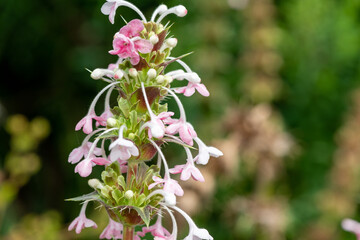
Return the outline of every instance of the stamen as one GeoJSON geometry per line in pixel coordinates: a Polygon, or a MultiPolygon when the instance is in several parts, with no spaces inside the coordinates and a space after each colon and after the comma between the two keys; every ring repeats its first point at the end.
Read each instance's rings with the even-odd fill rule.
{"type": "Polygon", "coordinates": [[[160,16],[156,22],[158,25],[167,15],[171,14],[175,14],[179,17],[183,17],[187,14],[187,10],[183,5],[179,5],[174,7],[173,7],[169,9],[160,15],[160,16]]]}
{"type": "Polygon", "coordinates": [[[170,179],[170,175],[168,166],[165,158],[160,148],[159,147],[153,140],[149,139],[149,140],[156,149],[157,149],[158,153],[161,157],[161,158],[163,161],[165,172],[166,177],[169,179],[170,179]]]}
{"type": "Polygon", "coordinates": [[[157,15],[160,14],[160,15],[164,13],[164,12],[168,10],[168,7],[164,4],[162,4],[158,6],[153,13],[150,21],[153,22],[154,22],[157,15]]]}
{"type": "Polygon", "coordinates": [[[172,232],[171,236],[174,237],[171,239],[177,239],[177,225],[176,220],[173,214],[170,209],[166,206],[163,205],[163,207],[169,214],[172,220],[173,229],[172,232]]]}
{"type": "Polygon", "coordinates": [[[95,106],[100,97],[106,90],[112,86],[116,85],[117,83],[118,85],[118,82],[114,82],[110,84],[101,90],[96,96],[92,102],[89,109],[88,114],[89,116],[91,112],[94,111],[95,106]]]}
{"type": "Polygon", "coordinates": [[[144,15],[143,14],[136,6],[129,2],[122,0],[118,0],[117,2],[119,5],[120,6],[122,5],[130,8],[136,12],[142,19],[146,24],[147,21],[144,15]]]}
{"type": "Polygon", "coordinates": [[[185,122],[186,122],[186,116],[184,108],[180,100],[174,92],[173,92],[169,89],[165,87],[162,87],[162,88],[167,90],[169,94],[170,93],[173,96],[179,108],[180,112],[180,119],[185,122]]]}

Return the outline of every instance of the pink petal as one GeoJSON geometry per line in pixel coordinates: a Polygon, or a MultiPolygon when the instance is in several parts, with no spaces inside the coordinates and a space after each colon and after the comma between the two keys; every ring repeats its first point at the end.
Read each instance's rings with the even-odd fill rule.
{"type": "Polygon", "coordinates": [[[203,84],[196,84],[196,85],[195,87],[198,92],[203,96],[208,97],[210,94],[205,85],[203,84]]]}
{"type": "Polygon", "coordinates": [[[75,168],[75,173],[80,173],[78,174],[82,177],[86,177],[90,175],[92,171],[92,164],[90,160],[86,159],[77,164],[77,166],[75,168]]]}
{"type": "Polygon", "coordinates": [[[76,148],[71,152],[69,156],[68,161],[69,162],[73,164],[74,164],[80,161],[81,159],[84,155],[83,148],[81,147],[77,147],[79,148],[76,148]]]}
{"type": "Polygon", "coordinates": [[[187,181],[191,176],[191,168],[187,167],[182,171],[180,178],[182,181],[187,181]]]}
{"type": "Polygon", "coordinates": [[[84,126],[83,127],[83,132],[87,134],[91,133],[93,131],[92,122],[92,118],[89,116],[87,116],[85,122],[84,126]]]}
{"type": "Polygon", "coordinates": [[[136,65],[140,62],[140,56],[136,53],[135,53],[131,55],[130,58],[130,63],[135,66],[136,65]]]}
{"type": "Polygon", "coordinates": [[[191,169],[193,179],[201,182],[205,182],[205,180],[199,169],[194,166],[191,169]]]}
{"type": "Polygon", "coordinates": [[[141,40],[138,40],[134,42],[135,48],[138,51],[145,54],[148,53],[150,53],[152,50],[153,46],[150,41],[143,39],[139,39],[141,40]]]}
{"type": "Polygon", "coordinates": [[[193,139],[189,131],[189,128],[185,125],[184,125],[180,128],[179,129],[179,135],[182,141],[191,146],[193,145],[193,139]]]}
{"type": "Polygon", "coordinates": [[[140,35],[140,33],[144,28],[144,26],[141,20],[137,19],[133,19],[135,20],[130,21],[127,25],[121,28],[119,32],[124,35],[130,38],[132,38],[140,35]]]}
{"type": "Polygon", "coordinates": [[[185,165],[176,165],[174,168],[170,169],[169,170],[170,173],[174,174],[178,174],[182,172],[184,168],[185,165]]]}
{"type": "Polygon", "coordinates": [[[185,93],[186,89],[186,87],[180,87],[174,90],[176,93],[180,93],[181,94],[185,93]]]}
{"type": "Polygon", "coordinates": [[[76,131],[80,130],[83,126],[85,124],[86,118],[87,117],[85,117],[81,119],[77,124],[75,128],[76,131]]]}
{"type": "Polygon", "coordinates": [[[112,162],[104,158],[94,158],[90,160],[97,165],[106,165],[111,163],[112,162]]]}
{"type": "Polygon", "coordinates": [[[184,96],[188,96],[186,97],[192,96],[195,92],[195,88],[193,87],[186,87],[184,94],[184,96]]]}

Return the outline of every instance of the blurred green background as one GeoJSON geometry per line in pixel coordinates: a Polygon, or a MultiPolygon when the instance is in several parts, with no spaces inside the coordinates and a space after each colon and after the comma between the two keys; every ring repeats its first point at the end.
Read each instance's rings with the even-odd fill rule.
{"type": "MultiPolygon", "coordinates": [[[[355,239],[354,235],[341,231],[340,223],[346,216],[359,220],[360,160],[360,0],[191,0],[148,1],[132,0],[148,17],[160,2],[169,6],[184,4],[190,12],[185,18],[168,17],[175,23],[171,31],[178,40],[178,45],[173,52],[174,57],[194,50],[185,60],[199,74],[211,93],[209,99],[196,95],[190,98],[182,98],[190,120],[205,143],[215,145],[225,153],[223,159],[214,159],[203,170],[207,183],[200,185],[192,182],[183,184],[187,194],[180,200],[180,205],[194,217],[199,226],[207,228],[215,239],[257,239],[262,240],[303,239],[310,240],[355,239]]],[[[84,134],[74,131],[75,125],[86,113],[91,100],[104,84],[91,79],[85,68],[105,67],[117,59],[106,52],[111,49],[112,36],[123,25],[120,14],[127,20],[138,17],[126,8],[119,8],[114,26],[99,10],[104,1],[94,0],[1,0],[0,5],[0,66],[1,70],[0,107],[0,239],[96,239],[108,221],[97,209],[88,214],[99,224],[99,230],[88,229],[78,236],[65,230],[69,224],[78,214],[80,206],[63,200],[90,192],[86,180],[73,173],[74,167],[67,162],[68,154],[81,143],[84,134]]],[[[171,148],[165,151],[172,165],[183,160],[181,148],[171,148]]],[[[102,170],[98,169],[90,176],[95,177],[102,170]]]]}

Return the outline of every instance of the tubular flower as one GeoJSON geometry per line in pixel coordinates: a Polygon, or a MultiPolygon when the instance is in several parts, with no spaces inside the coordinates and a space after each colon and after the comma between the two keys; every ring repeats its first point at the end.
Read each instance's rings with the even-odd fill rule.
{"type": "Polygon", "coordinates": [[[76,125],[75,130],[82,130],[86,135],[80,147],[73,149],[68,158],[68,163],[75,164],[75,172],[82,177],[88,177],[92,172],[94,167],[103,169],[100,177],[90,179],[88,183],[93,192],[68,200],[85,202],[80,214],[69,226],[69,230],[75,229],[78,234],[84,227],[97,227],[94,222],[86,218],[85,209],[89,201],[96,201],[108,212],[109,222],[98,238],[103,239],[139,240],[147,234],[151,234],[155,240],[176,240],[178,231],[176,220],[172,212],[174,210],[182,214],[189,224],[189,233],[186,239],[213,239],[205,229],[198,228],[188,215],[176,207],[178,197],[184,196],[184,191],[178,182],[171,174],[180,174],[180,179],[186,181],[191,178],[203,182],[204,178],[196,164],[206,164],[212,156],[217,157],[223,155],[219,149],[205,145],[198,137],[194,128],[187,120],[184,107],[177,95],[178,92],[190,97],[196,90],[205,97],[210,95],[198,74],[194,72],[181,58],[171,56],[173,49],[179,44],[178,40],[169,33],[171,24],[161,24],[170,13],[183,18],[187,13],[187,9],[181,5],[170,7],[163,4],[156,8],[149,22],[137,7],[125,0],[106,0],[100,11],[109,17],[110,22],[114,23],[116,11],[121,6],[128,7],[138,13],[140,19],[131,20],[113,35],[111,55],[117,55],[117,61],[106,68],[97,68],[92,71],[88,70],[92,79],[103,81],[106,85],[95,97],[91,103],[87,113],[76,125]],[[187,157],[183,163],[170,168],[162,150],[169,142],[185,148],[187,157]],[[172,221],[172,231],[167,230],[162,224],[162,213],[169,215],[172,221]],[[171,118],[176,114],[168,109],[167,100],[176,102],[180,113],[178,118],[171,118]],[[96,115],[95,108],[99,100],[105,94],[102,114],[96,115]],[[187,86],[173,89],[171,85],[174,80],[187,81],[187,86]],[[164,69],[172,63],[180,65],[180,69],[168,72],[164,69]],[[199,152],[195,154],[196,149],[191,147],[195,140],[199,152]],[[151,160],[157,157],[157,161],[154,165],[151,160]],[[136,233],[135,229],[143,229],[136,233]],[[151,220],[157,217],[156,221],[151,220]]]}

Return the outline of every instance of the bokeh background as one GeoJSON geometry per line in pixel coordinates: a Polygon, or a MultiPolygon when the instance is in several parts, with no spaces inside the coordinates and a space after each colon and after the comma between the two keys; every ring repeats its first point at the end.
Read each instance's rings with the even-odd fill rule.
{"type": "MultiPolygon", "coordinates": [[[[194,51],[186,60],[201,77],[212,94],[208,99],[198,95],[183,99],[190,120],[207,144],[212,144],[224,152],[224,158],[214,159],[202,170],[206,180],[206,184],[184,183],[185,196],[178,199],[181,206],[194,217],[199,226],[207,228],[215,239],[264,240],[302,239],[315,240],[356,239],[352,235],[341,230],[340,223],[346,216],[359,220],[360,166],[360,0],[174,0],[154,1],[132,0],[148,17],[157,5],[163,2],[169,6],[183,4],[190,10],[186,18],[169,17],[175,22],[171,33],[180,40],[174,51],[174,56],[194,51]]],[[[117,59],[106,52],[111,49],[112,36],[122,25],[121,15],[128,20],[137,16],[127,8],[119,8],[115,26],[99,10],[104,1],[96,0],[1,0],[0,5],[0,153],[0,239],[12,240],[96,239],[107,221],[101,211],[97,209],[87,214],[98,222],[99,229],[86,229],[79,237],[65,229],[78,214],[80,206],[63,200],[92,191],[84,179],[73,173],[74,167],[67,162],[68,154],[81,143],[84,134],[74,131],[74,126],[85,114],[92,98],[102,88],[103,83],[92,80],[85,68],[105,67],[117,59]]],[[[181,148],[170,147],[165,153],[172,164],[183,161],[181,148]]]]}

